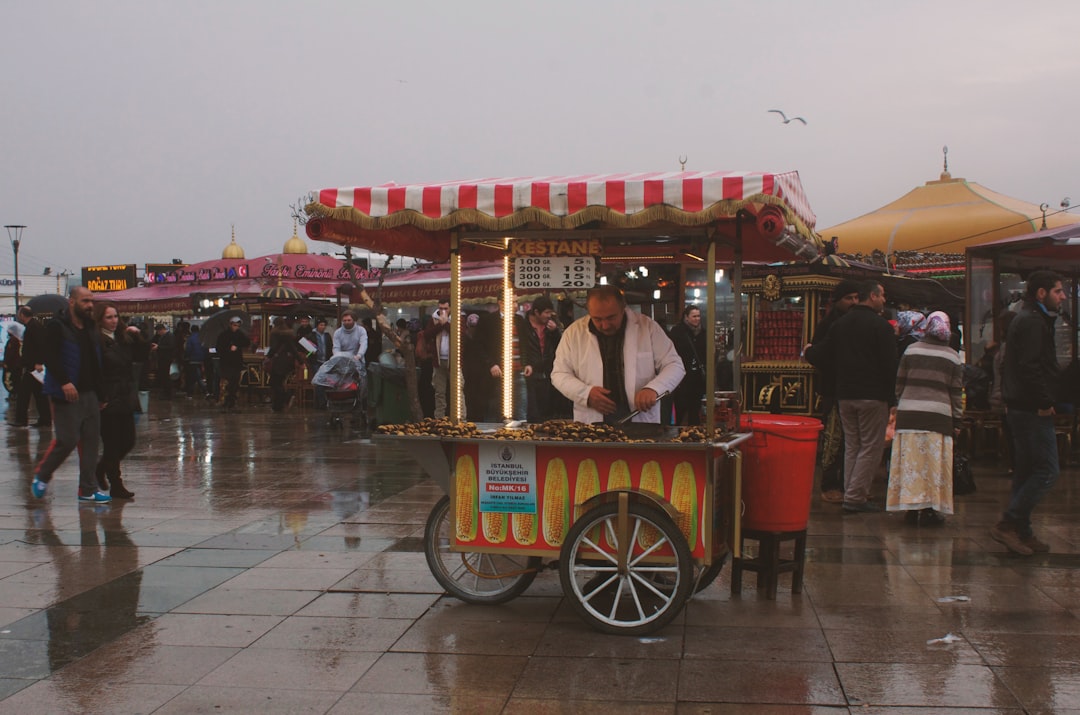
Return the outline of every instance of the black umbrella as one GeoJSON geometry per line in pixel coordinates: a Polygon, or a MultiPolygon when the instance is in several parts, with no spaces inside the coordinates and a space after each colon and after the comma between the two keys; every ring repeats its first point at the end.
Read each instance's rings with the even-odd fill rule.
{"type": "Polygon", "coordinates": [[[236,309],[225,309],[215,313],[205,320],[199,330],[200,342],[207,347],[213,347],[221,333],[228,329],[228,324],[233,317],[240,317],[242,328],[246,331],[250,326],[250,314],[244,311],[236,309]]]}
{"type": "Polygon", "coordinates": [[[69,301],[67,297],[57,294],[41,294],[33,297],[28,300],[26,304],[36,314],[48,314],[55,315],[60,312],[69,308],[69,301]]]}

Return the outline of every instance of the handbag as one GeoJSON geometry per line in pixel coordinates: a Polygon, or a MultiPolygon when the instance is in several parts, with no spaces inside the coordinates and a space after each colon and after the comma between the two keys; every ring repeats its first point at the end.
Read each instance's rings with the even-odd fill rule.
{"type": "Polygon", "coordinates": [[[953,462],[953,495],[962,496],[974,493],[977,489],[968,457],[961,454],[954,453],[953,462]]]}

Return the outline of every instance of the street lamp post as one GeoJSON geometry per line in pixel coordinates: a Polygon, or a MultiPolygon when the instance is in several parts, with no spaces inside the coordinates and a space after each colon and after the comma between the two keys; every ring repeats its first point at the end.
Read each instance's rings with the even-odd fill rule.
{"type": "Polygon", "coordinates": [[[14,255],[14,308],[13,313],[17,314],[19,306],[19,284],[18,261],[18,255],[22,231],[27,227],[24,225],[4,225],[7,231],[10,239],[14,255]]]}

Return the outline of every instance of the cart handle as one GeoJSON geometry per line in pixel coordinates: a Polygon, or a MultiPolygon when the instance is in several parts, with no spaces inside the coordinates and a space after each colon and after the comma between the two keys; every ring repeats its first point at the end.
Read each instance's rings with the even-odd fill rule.
{"type": "Polygon", "coordinates": [[[714,444],[726,452],[731,452],[735,447],[748,440],[753,436],[753,432],[748,432],[744,433],[740,433],[731,440],[716,443],[714,444]]]}

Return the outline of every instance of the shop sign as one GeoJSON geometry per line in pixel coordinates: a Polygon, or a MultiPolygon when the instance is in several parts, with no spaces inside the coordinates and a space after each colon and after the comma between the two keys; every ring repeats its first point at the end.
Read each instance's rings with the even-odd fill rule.
{"type": "Polygon", "coordinates": [[[478,445],[479,508],[481,512],[537,513],[536,464],[535,447],[531,445],[492,441],[478,445]]]}
{"type": "MultiPolygon", "coordinates": [[[[148,264],[144,281],[147,285],[222,281],[227,281],[254,277],[305,280],[347,281],[351,279],[349,267],[326,267],[299,263],[294,266],[272,263],[264,263],[258,275],[252,277],[248,263],[241,264],[203,265],[197,268],[167,264],[148,264]],[[168,268],[168,270],[151,272],[150,267],[168,268]]],[[[359,281],[375,281],[381,273],[381,269],[367,269],[353,266],[352,278],[359,281]]]]}
{"type": "Polygon", "coordinates": [[[91,266],[82,268],[82,284],[92,292],[107,292],[124,290],[136,286],[136,264],[122,264],[119,265],[91,266]]]}
{"type": "Polygon", "coordinates": [[[187,264],[168,263],[164,264],[150,263],[145,264],[144,281],[145,285],[152,285],[174,283],[179,282],[177,277],[182,269],[186,268],[187,264]]]}
{"type": "Polygon", "coordinates": [[[513,280],[515,288],[522,289],[550,288],[571,289],[588,289],[594,287],[596,280],[596,259],[592,257],[517,256],[513,261],[513,280]]]}
{"type": "Polygon", "coordinates": [[[524,256],[575,256],[580,257],[589,256],[598,257],[602,255],[602,249],[601,240],[594,238],[582,238],[578,239],[513,239],[509,241],[508,252],[511,257],[524,256]]]}

